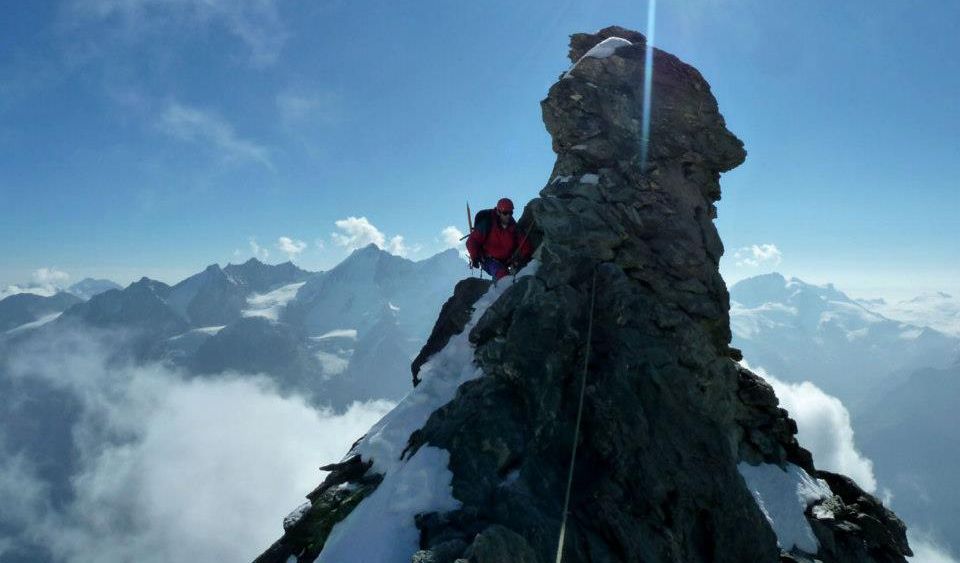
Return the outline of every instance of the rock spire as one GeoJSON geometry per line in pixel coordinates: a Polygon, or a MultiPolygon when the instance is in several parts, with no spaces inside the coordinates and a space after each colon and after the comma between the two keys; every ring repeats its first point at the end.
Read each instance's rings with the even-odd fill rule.
{"type": "Polygon", "coordinates": [[[364,503],[382,502],[381,520],[392,519],[418,490],[396,476],[425,456],[447,466],[442,474],[417,467],[429,479],[420,486],[446,488],[451,498],[417,514],[383,561],[438,563],[548,562],[554,561],[591,315],[593,322],[584,406],[563,561],[655,562],[902,561],[909,550],[901,521],[846,477],[817,471],[810,454],[795,441],[796,426],[763,380],[738,364],[739,352],[730,348],[729,298],[718,268],[723,247],[713,221],[720,196],[720,174],[745,161],[743,143],[727,129],[708,84],[697,70],[664,51],[654,49],[648,159],[641,161],[646,41],[638,32],[612,27],[593,34],[572,35],[570,56],[574,66],[557,80],[540,106],[558,158],[541,196],[528,203],[521,223],[530,230],[538,266],[481,298],[470,321],[462,312],[437,322],[449,331],[446,346],[418,367],[423,381],[397,409],[431,398],[442,381],[454,381],[457,392],[405,432],[402,451],[370,448],[397,426],[398,415],[374,428],[310,496],[310,503],[259,561],[325,561],[324,547],[337,543],[338,557],[360,561],[382,529],[358,528],[364,503]],[[456,380],[453,359],[468,342],[473,373],[456,380]],[[376,459],[370,452],[396,451],[397,459],[376,459]],[[382,500],[387,485],[395,500],[382,500]],[[589,307],[595,279],[595,307],[589,307]]]}

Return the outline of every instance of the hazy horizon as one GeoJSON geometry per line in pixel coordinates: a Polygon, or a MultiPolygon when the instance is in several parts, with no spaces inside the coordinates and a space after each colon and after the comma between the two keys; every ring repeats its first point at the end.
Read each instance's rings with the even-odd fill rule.
{"type": "MultiPolygon", "coordinates": [[[[275,262],[290,258],[307,270],[329,269],[361,239],[413,259],[428,256],[447,246],[454,232],[466,232],[465,202],[477,210],[508,194],[521,209],[547,182],[554,158],[538,104],[568,63],[567,35],[617,24],[648,33],[647,4],[613,0],[580,5],[538,1],[518,6],[503,2],[463,7],[433,1],[411,6],[363,4],[288,5],[279,2],[54,0],[11,5],[0,26],[6,55],[0,62],[0,204],[5,213],[0,225],[0,285],[26,282],[41,267],[68,273],[74,281],[87,277],[178,280],[208,265],[259,256],[275,262]]],[[[757,0],[697,1],[657,6],[654,44],[697,68],[709,82],[729,128],[745,142],[746,163],[723,176],[717,226],[728,250],[721,269],[729,283],[772,268],[815,283],[833,282],[862,297],[936,290],[960,294],[960,199],[955,196],[960,163],[954,132],[960,125],[954,98],[960,79],[960,42],[949,26],[960,17],[960,4],[933,1],[920,10],[895,2],[775,5],[757,0]]]]}

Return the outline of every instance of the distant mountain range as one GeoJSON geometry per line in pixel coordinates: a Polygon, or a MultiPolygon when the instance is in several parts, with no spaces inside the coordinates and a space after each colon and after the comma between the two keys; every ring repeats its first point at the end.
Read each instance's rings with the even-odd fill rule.
{"type": "Polygon", "coordinates": [[[763,367],[783,380],[795,382],[810,381],[854,407],[865,399],[864,391],[881,383],[894,373],[908,373],[919,367],[943,368],[953,364],[960,355],[960,338],[929,327],[891,319],[872,309],[871,304],[853,300],[830,284],[820,287],[795,278],[788,280],[779,274],[773,273],[743,280],[730,287],[733,345],[743,350],[745,359],[752,365],[763,367]]]}
{"type": "MultiPolygon", "coordinates": [[[[5,459],[26,460],[59,504],[68,505],[75,494],[72,481],[78,470],[76,427],[87,412],[78,397],[70,390],[39,377],[12,376],[14,362],[45,362],[44,356],[64,352],[64,376],[69,378],[72,370],[105,371],[102,366],[73,365],[90,360],[85,355],[71,356],[71,346],[90,336],[103,346],[107,365],[150,365],[159,363],[188,378],[216,377],[226,373],[265,375],[283,395],[297,394],[316,406],[341,411],[353,402],[374,399],[400,400],[412,387],[410,364],[426,340],[443,302],[449,298],[457,281],[469,274],[465,262],[454,249],[419,262],[399,258],[372,245],[358,250],[329,272],[308,272],[289,262],[272,266],[253,259],[238,265],[213,265],[173,286],[146,277],[124,288],[102,280],[86,280],[69,290],[43,295],[22,292],[0,299],[0,398],[0,475],[5,459]]],[[[30,535],[0,513],[0,561],[21,561],[4,557],[3,538],[30,535]]],[[[43,546],[22,547],[39,563],[59,560],[43,553],[43,546]]]]}
{"type": "Polygon", "coordinates": [[[97,295],[113,289],[121,289],[120,285],[110,280],[102,279],[86,278],[68,287],[66,291],[84,300],[88,300],[97,295]]]}
{"type": "Polygon", "coordinates": [[[912,298],[895,302],[889,302],[883,299],[856,300],[867,308],[888,317],[919,325],[928,326],[945,333],[960,337],[960,299],[945,292],[928,292],[912,298]]]}
{"type": "MultiPolygon", "coordinates": [[[[456,282],[467,274],[464,262],[454,249],[416,263],[369,246],[356,251],[336,267],[326,272],[307,272],[290,263],[268,265],[254,259],[238,265],[212,266],[172,286],[145,277],[125,288],[104,280],[87,280],[48,296],[22,292],[0,300],[0,355],[36,340],[95,327],[117,335],[115,353],[142,362],[157,361],[180,369],[194,378],[229,372],[265,374],[283,391],[301,394],[315,404],[342,409],[352,401],[382,398],[398,400],[411,388],[409,364],[425,342],[440,309],[456,282]]],[[[881,301],[855,301],[832,285],[818,286],[772,274],[746,279],[730,287],[733,345],[743,350],[746,361],[790,382],[810,381],[844,401],[852,411],[858,444],[874,461],[881,487],[893,489],[896,508],[956,546],[960,539],[937,524],[960,519],[960,500],[934,491],[952,491],[954,455],[960,448],[953,400],[958,396],[960,337],[924,325],[925,315],[953,299],[942,294],[893,306],[881,301]],[[915,316],[897,320],[887,315],[910,309],[915,316]]],[[[4,381],[0,365],[0,394],[21,398],[0,409],[0,421],[37,460],[52,460],[69,448],[71,423],[79,415],[67,394],[26,381],[4,381]]],[[[61,467],[50,466],[50,483],[68,490],[69,461],[61,467]]]]}
{"type": "Polygon", "coordinates": [[[891,490],[893,508],[909,523],[956,549],[960,549],[960,499],[956,487],[956,469],[960,464],[960,411],[956,404],[960,394],[960,339],[954,331],[931,328],[930,323],[949,330],[959,303],[946,293],[930,294],[892,305],[882,300],[853,300],[832,285],[818,286],[774,273],[742,280],[730,287],[733,345],[742,349],[748,364],[763,367],[778,378],[794,382],[809,381],[841,399],[851,412],[857,447],[873,462],[880,488],[891,490]]]}
{"type": "Polygon", "coordinates": [[[415,262],[390,254],[372,244],[355,252],[328,272],[307,272],[289,262],[271,266],[254,259],[238,265],[212,266],[172,286],[146,277],[124,288],[103,280],[85,280],[72,288],[77,294],[92,295],[87,301],[68,291],[49,296],[19,294],[0,300],[0,341],[12,345],[53,332],[88,327],[114,331],[122,337],[113,353],[139,361],[161,361],[200,376],[228,371],[267,374],[285,390],[303,393],[316,403],[341,408],[353,401],[381,398],[399,400],[410,387],[409,365],[426,340],[442,303],[449,297],[456,282],[466,274],[465,264],[455,249],[415,262]]]}
{"type": "Polygon", "coordinates": [[[60,292],[50,297],[30,293],[21,293],[10,296],[0,301],[0,333],[19,329],[23,330],[51,321],[68,308],[83,301],[80,297],[65,292],[60,292]]]}
{"type": "Polygon", "coordinates": [[[121,286],[109,280],[87,278],[65,288],[53,283],[32,283],[12,285],[0,290],[0,301],[10,296],[20,294],[31,294],[46,297],[50,297],[62,292],[72,294],[82,299],[86,300],[99,293],[112,289],[119,289],[121,286]]]}

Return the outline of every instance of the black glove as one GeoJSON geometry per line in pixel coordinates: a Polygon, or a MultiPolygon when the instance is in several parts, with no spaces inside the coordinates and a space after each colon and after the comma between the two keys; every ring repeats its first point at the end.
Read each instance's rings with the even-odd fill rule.
{"type": "Polygon", "coordinates": [[[471,258],[470,265],[471,269],[480,268],[479,259],[475,258],[471,258]]]}

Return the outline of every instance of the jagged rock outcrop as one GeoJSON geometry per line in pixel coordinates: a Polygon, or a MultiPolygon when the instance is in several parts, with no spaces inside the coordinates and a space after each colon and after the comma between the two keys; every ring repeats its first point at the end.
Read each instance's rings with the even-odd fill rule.
{"type": "Polygon", "coordinates": [[[303,345],[301,336],[294,327],[259,317],[247,317],[234,322],[203,342],[186,364],[192,374],[214,374],[230,371],[250,373],[270,373],[282,389],[295,389],[305,394],[318,388],[320,370],[316,360],[303,345]]]}
{"type": "MultiPolygon", "coordinates": [[[[573,35],[570,54],[575,66],[555,83],[541,105],[558,159],[546,187],[527,205],[522,222],[529,225],[539,269],[514,281],[464,330],[482,375],[466,379],[454,396],[411,433],[397,459],[364,458],[372,441],[387,439],[394,420],[384,420],[311,496],[311,506],[258,561],[324,560],[323,544],[337,541],[337,561],[362,560],[365,544],[378,541],[351,519],[383,488],[415,494],[395,472],[428,452],[448,469],[455,509],[425,510],[416,515],[417,546],[399,545],[387,560],[427,563],[552,562],[557,547],[582,374],[586,362],[587,380],[564,554],[564,561],[732,562],[821,561],[901,561],[908,552],[902,523],[849,481],[832,493],[814,478],[820,474],[831,486],[839,480],[816,472],[812,458],[795,440],[796,427],[764,381],[735,363],[739,352],[730,348],[729,298],[718,268],[723,247],[713,223],[720,194],[719,176],[745,159],[742,143],[727,129],[707,83],[696,70],[667,53],[655,49],[648,151],[644,160],[643,99],[645,40],[640,33],[609,27],[596,34],[573,35]],[[757,503],[742,468],[756,467],[777,479],[791,474],[809,490],[810,506],[793,504],[801,527],[811,531],[809,540],[777,546],[788,537],[757,503]]],[[[424,365],[432,378],[443,378],[452,361],[445,348],[424,365]]],[[[410,396],[429,393],[427,378],[410,396]]],[[[448,336],[451,346],[464,343],[448,336]]]]}

